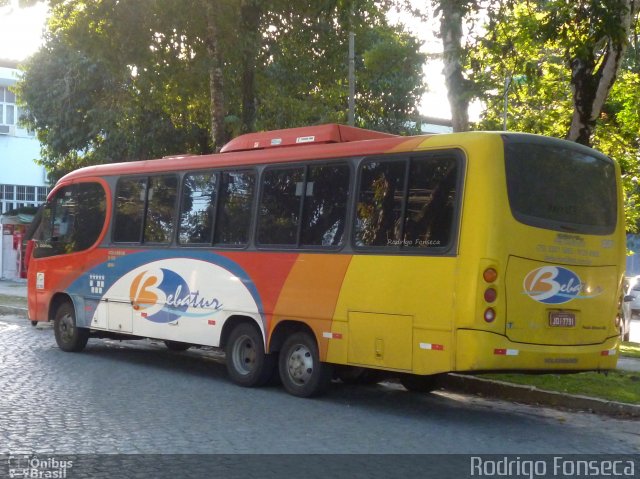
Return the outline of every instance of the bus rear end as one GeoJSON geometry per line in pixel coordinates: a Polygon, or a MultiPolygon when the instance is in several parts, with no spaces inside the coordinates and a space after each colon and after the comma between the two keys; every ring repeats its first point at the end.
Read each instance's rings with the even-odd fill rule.
{"type": "Polygon", "coordinates": [[[456,370],[562,370],[571,371],[612,369],[616,367],[619,333],[616,322],[620,284],[624,271],[624,228],[619,171],[613,160],[591,149],[570,142],[527,135],[503,135],[504,159],[496,162],[493,188],[501,206],[485,216],[501,234],[488,235],[485,256],[475,267],[478,280],[474,299],[476,306],[472,327],[457,330],[456,370]]]}

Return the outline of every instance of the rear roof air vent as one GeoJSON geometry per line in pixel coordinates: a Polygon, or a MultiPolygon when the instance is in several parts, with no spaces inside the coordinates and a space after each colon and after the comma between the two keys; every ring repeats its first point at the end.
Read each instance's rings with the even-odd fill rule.
{"type": "Polygon", "coordinates": [[[304,127],[245,134],[230,141],[221,149],[221,153],[266,149],[271,148],[287,147],[317,144],[338,143],[388,138],[398,136],[390,134],[336,124],[327,124],[318,126],[304,127]]]}

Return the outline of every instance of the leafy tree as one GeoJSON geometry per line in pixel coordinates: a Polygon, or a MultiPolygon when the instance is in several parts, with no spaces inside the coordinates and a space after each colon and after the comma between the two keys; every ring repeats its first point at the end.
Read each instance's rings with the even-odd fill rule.
{"type": "Polygon", "coordinates": [[[267,12],[264,23],[272,26],[271,31],[266,33],[266,43],[258,63],[257,88],[259,92],[257,128],[289,127],[328,122],[346,122],[347,113],[346,108],[348,95],[347,46],[349,30],[355,33],[356,61],[356,125],[397,133],[408,132],[409,121],[417,117],[416,106],[424,90],[420,72],[425,57],[419,52],[419,44],[416,39],[396,28],[389,26],[386,21],[384,5],[369,1],[347,3],[325,0],[299,10],[288,9],[267,12]]]}
{"type": "Polygon", "coordinates": [[[202,153],[221,146],[229,137],[255,128],[268,129],[343,120],[346,107],[346,33],[353,28],[359,36],[358,58],[362,69],[358,86],[360,124],[402,132],[415,109],[422,87],[417,68],[422,61],[415,39],[387,25],[384,13],[389,4],[388,0],[324,0],[316,2],[273,0],[199,0],[195,3],[172,0],[139,0],[133,3],[114,0],[51,0],[52,12],[44,48],[25,64],[25,73],[19,87],[21,97],[28,109],[25,124],[36,130],[43,145],[42,161],[54,178],[81,165],[155,157],[186,152],[202,153]],[[390,117],[388,122],[374,122],[376,114],[390,117]],[[392,71],[402,67],[402,76],[392,71]]]}
{"type": "Polygon", "coordinates": [[[480,0],[432,0],[432,4],[435,8],[435,13],[440,16],[440,28],[439,35],[442,41],[443,49],[442,59],[444,64],[443,72],[447,89],[447,94],[451,110],[453,130],[457,132],[469,130],[469,117],[468,112],[470,100],[474,97],[475,86],[473,81],[467,76],[465,70],[466,56],[468,49],[463,46],[463,38],[464,28],[467,23],[473,21],[473,17],[480,9],[480,0]]]}
{"type": "Polygon", "coordinates": [[[613,7],[612,3],[533,1],[511,1],[492,3],[486,27],[487,35],[479,39],[470,53],[468,66],[474,71],[473,78],[479,85],[486,108],[480,128],[500,130],[505,112],[505,94],[508,100],[508,129],[568,138],[589,143],[617,160],[621,165],[627,198],[626,213],[628,224],[633,230],[638,219],[638,165],[640,158],[638,87],[640,64],[638,60],[637,39],[638,19],[634,17],[633,28],[622,41],[618,36],[617,45],[631,44],[626,55],[618,59],[615,80],[604,71],[607,55],[611,56],[616,43],[603,32],[621,33],[626,27],[620,24],[620,10],[601,10],[602,5],[613,7]],[[604,95],[605,85],[611,86],[606,101],[599,107],[596,92],[604,95]],[[593,62],[588,81],[584,64],[593,62]],[[576,137],[576,122],[581,123],[580,134],[576,137]],[[589,110],[592,119],[585,117],[589,110]]]}

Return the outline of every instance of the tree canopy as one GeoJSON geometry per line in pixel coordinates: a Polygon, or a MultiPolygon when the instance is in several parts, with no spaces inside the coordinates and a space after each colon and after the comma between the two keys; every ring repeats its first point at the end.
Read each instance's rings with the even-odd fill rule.
{"type": "Polygon", "coordinates": [[[347,110],[347,50],[349,30],[356,34],[357,84],[357,126],[372,127],[398,133],[407,132],[417,116],[417,104],[424,90],[420,69],[425,60],[418,39],[387,22],[385,13],[390,6],[383,0],[324,0],[317,2],[210,0],[187,2],[172,0],[138,0],[132,3],[115,0],[50,0],[52,11],[43,48],[24,64],[24,75],[18,86],[19,96],[27,108],[25,124],[36,131],[43,146],[42,162],[54,178],[81,165],[159,157],[179,153],[202,153],[212,151],[237,134],[248,131],[281,128],[346,120],[347,110]]]}

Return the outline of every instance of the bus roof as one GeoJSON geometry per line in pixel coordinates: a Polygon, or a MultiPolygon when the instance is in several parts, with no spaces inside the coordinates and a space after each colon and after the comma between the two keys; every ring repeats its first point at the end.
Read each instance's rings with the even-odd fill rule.
{"type": "Polygon", "coordinates": [[[327,159],[406,151],[414,149],[427,138],[434,135],[410,136],[402,136],[335,124],[327,124],[315,126],[246,134],[233,139],[222,149],[223,153],[203,155],[176,155],[159,159],[114,163],[85,167],[69,173],[60,179],[59,183],[77,180],[81,178],[139,174],[225,167],[240,167],[261,164],[327,159]]]}

